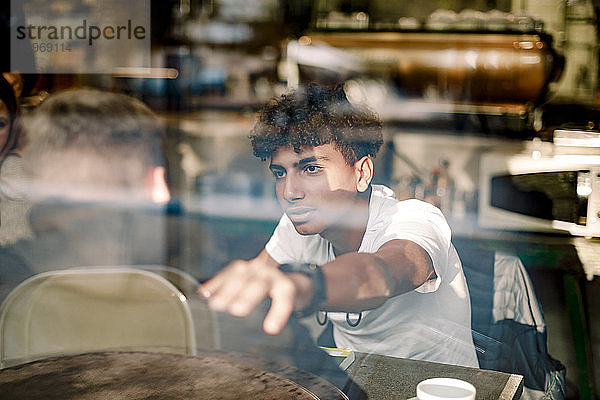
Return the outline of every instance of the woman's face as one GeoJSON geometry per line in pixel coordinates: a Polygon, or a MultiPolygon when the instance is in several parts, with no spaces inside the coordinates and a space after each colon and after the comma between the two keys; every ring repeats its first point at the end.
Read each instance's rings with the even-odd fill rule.
{"type": "Polygon", "coordinates": [[[9,113],[6,104],[0,100],[0,153],[4,149],[9,138],[11,127],[11,122],[9,113]]]}

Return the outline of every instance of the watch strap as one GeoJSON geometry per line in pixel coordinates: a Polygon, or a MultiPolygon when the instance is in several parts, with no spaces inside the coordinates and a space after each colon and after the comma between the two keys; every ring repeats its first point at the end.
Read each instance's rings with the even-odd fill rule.
{"type": "Polygon", "coordinates": [[[319,311],[320,306],[327,301],[326,286],[325,278],[321,267],[317,264],[301,263],[280,264],[279,269],[285,273],[300,273],[306,275],[311,279],[312,287],[312,293],[311,298],[308,303],[303,309],[295,311],[295,316],[298,318],[305,318],[319,311]]]}

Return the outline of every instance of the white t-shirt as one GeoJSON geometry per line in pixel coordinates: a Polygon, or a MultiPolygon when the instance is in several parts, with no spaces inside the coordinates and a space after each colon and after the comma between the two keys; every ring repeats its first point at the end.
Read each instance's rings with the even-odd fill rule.
{"type": "MultiPolygon", "coordinates": [[[[329,312],[328,317],[332,320],[334,328],[334,339],[337,347],[348,348],[361,352],[476,367],[478,363],[471,335],[471,313],[469,295],[460,260],[451,242],[450,228],[440,210],[428,203],[417,200],[398,201],[390,189],[380,185],[372,185],[367,227],[358,252],[374,253],[385,243],[393,239],[405,239],[414,242],[427,251],[433,263],[437,278],[429,281],[412,291],[389,299],[381,306],[373,310],[363,311],[360,323],[355,328],[346,323],[346,313],[329,312]]],[[[335,256],[331,243],[318,235],[299,235],[288,217],[284,214],[265,248],[272,258],[280,264],[295,262],[314,263],[321,265],[333,260],[335,256]]],[[[359,314],[350,314],[350,322],[355,322],[359,314]]]]}

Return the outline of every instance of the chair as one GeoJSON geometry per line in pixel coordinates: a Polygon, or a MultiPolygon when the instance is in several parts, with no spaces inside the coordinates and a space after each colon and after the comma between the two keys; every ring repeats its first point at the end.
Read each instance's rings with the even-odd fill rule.
{"type": "Polygon", "coordinates": [[[220,336],[217,314],[208,306],[207,301],[197,296],[196,291],[199,285],[199,281],[194,277],[188,273],[178,268],[164,265],[137,265],[132,267],[155,273],[166,279],[171,283],[186,296],[192,313],[196,334],[196,342],[197,348],[208,349],[221,349],[220,336]]]}
{"type": "Polygon", "coordinates": [[[165,351],[189,354],[196,354],[196,340],[193,321],[187,299],[176,287],[158,274],[137,268],[119,267],[89,267],[47,272],[32,277],[18,285],[8,296],[0,307],[0,368],[55,354],[104,350],[165,351]]]}
{"type": "Polygon", "coordinates": [[[519,374],[524,375],[524,399],[563,399],[565,395],[565,366],[548,354],[546,328],[543,313],[527,271],[518,257],[480,248],[457,248],[470,293],[472,316],[472,333],[480,368],[519,374]]]}
{"type": "Polygon", "coordinates": [[[130,267],[147,271],[157,274],[164,278],[172,284],[187,297],[194,295],[199,285],[198,280],[188,273],[180,269],[164,265],[134,265],[130,267]]]}

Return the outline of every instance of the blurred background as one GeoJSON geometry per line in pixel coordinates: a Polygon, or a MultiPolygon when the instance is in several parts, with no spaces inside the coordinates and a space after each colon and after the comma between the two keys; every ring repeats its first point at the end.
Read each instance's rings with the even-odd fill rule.
{"type": "MultiPolygon", "coordinates": [[[[313,82],[329,85],[343,84],[350,102],[367,103],[384,121],[385,144],[376,159],[375,181],[392,187],[399,198],[419,198],[439,206],[450,221],[455,242],[479,245],[520,255],[531,275],[547,319],[549,352],[567,366],[568,397],[578,398],[582,384],[600,387],[600,371],[593,362],[600,359],[600,304],[596,297],[600,267],[600,124],[598,0],[436,0],[418,1],[350,0],[151,0],[150,5],[150,69],[115,68],[105,73],[41,73],[22,98],[25,111],[49,93],[79,84],[128,93],[143,100],[164,119],[167,129],[170,183],[174,195],[166,245],[170,263],[204,281],[232,259],[253,257],[264,246],[281,214],[273,195],[273,184],[263,164],[253,156],[247,139],[257,110],[271,98],[313,82]],[[566,283],[565,273],[575,278],[575,289],[566,283]]],[[[45,0],[48,11],[78,22],[81,9],[90,15],[122,12],[119,8],[107,9],[97,0],[45,0]]],[[[22,15],[27,21],[27,7],[37,1],[25,1],[22,15]]],[[[134,54],[120,54],[125,67],[134,54]]]]}

